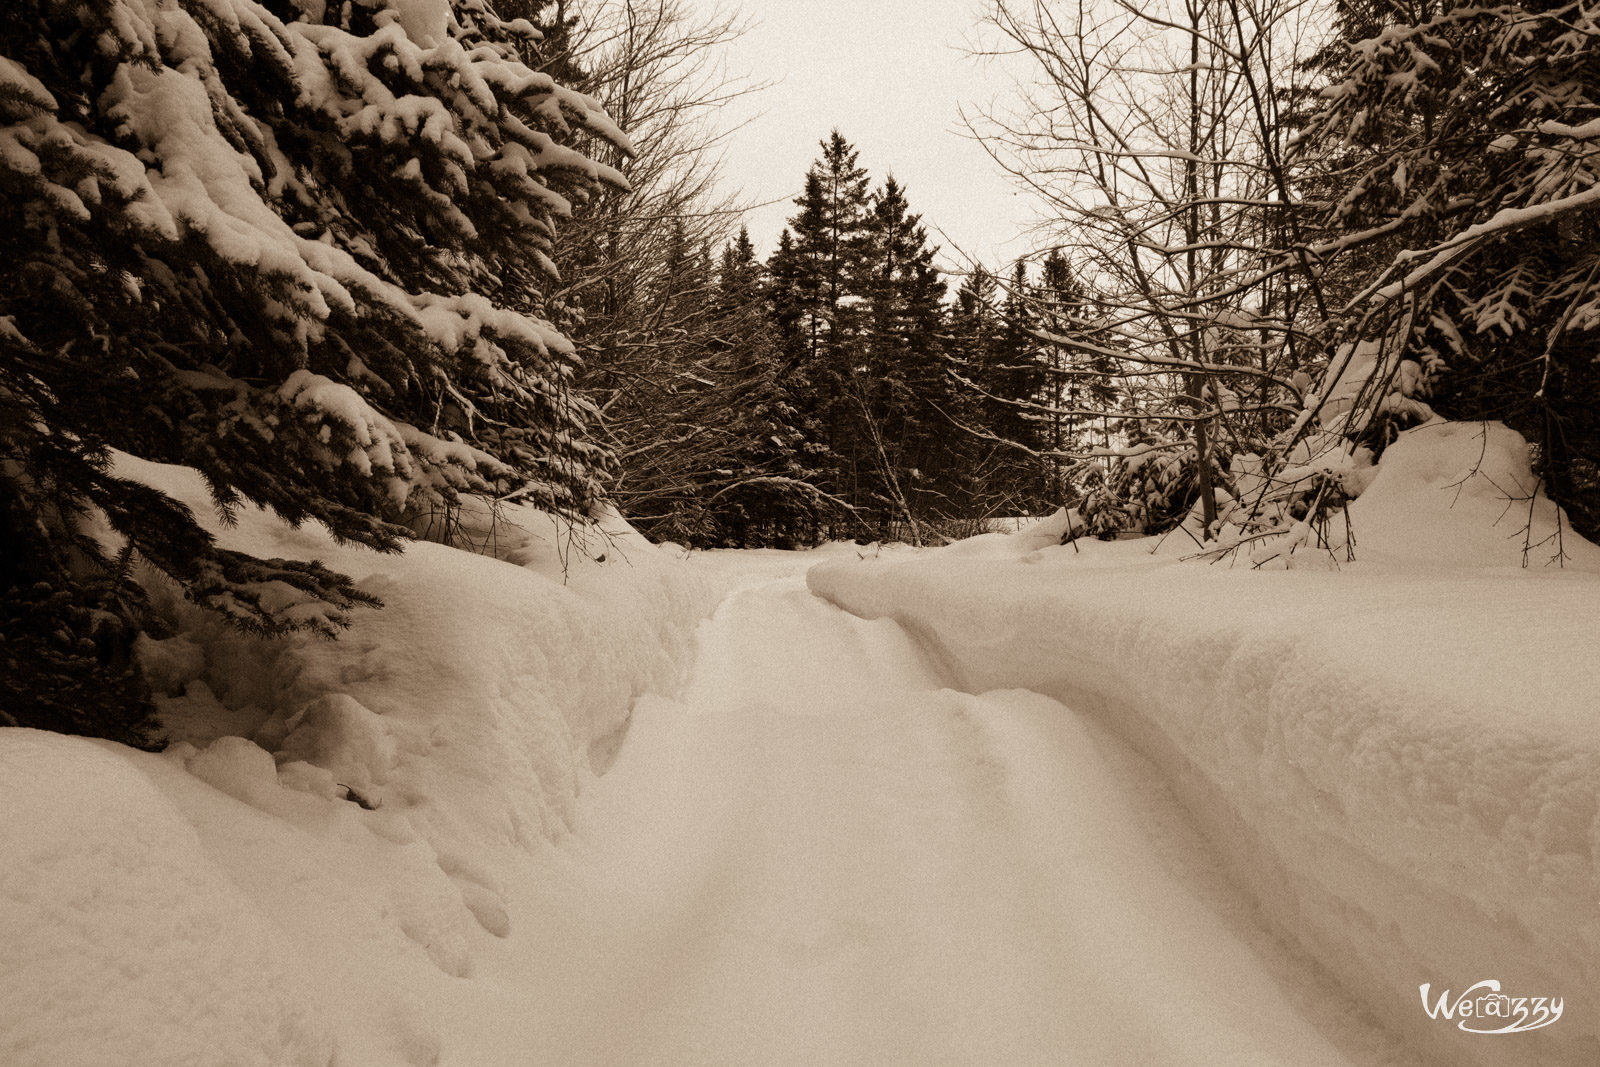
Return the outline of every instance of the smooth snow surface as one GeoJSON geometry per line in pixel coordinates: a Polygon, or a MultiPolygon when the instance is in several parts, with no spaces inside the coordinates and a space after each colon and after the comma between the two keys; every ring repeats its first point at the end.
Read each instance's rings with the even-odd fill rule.
{"type": "MultiPolygon", "coordinates": [[[[322,558],[386,601],[336,642],[242,636],[153,585],[174,634],[138,648],[174,742],[162,755],[22,729],[0,729],[0,1063],[7,1067],[504,1067],[1277,1064],[1595,1065],[1600,1057],[1600,549],[1562,533],[1567,569],[1546,566],[1561,515],[1531,489],[1524,445],[1503,427],[1435,424],[1404,435],[1351,508],[1355,561],[1304,540],[1260,569],[1187,561],[1178,539],[1060,544],[1071,513],[934,550],[838,545],[811,552],[692,553],[646,543],[614,516],[575,531],[514,504],[471,504],[455,518],[477,553],[425,543],[382,557],[247,507],[214,529],[227,546],[267,557],[322,558]],[[1535,1032],[1480,1037],[1423,1010],[1419,987],[1460,992],[1490,979],[1513,997],[1562,997],[1562,1017],[1535,1032]]],[[[117,469],[212,512],[195,472],[121,458],[117,469]]]]}
{"type": "Polygon", "coordinates": [[[547,900],[546,989],[519,1010],[497,1002],[489,1015],[526,1013],[538,1056],[505,1062],[690,1065],[801,1064],[1321,1064],[1388,1062],[1385,1041],[1250,922],[1245,901],[1220,881],[1171,797],[1127,748],[1055,700],[1020,691],[972,696],[947,689],[926,653],[894,623],[856,620],[787,579],[735,592],[703,628],[692,681],[679,699],[641,701],[616,764],[584,805],[570,886],[547,900]]]}
{"type": "Polygon", "coordinates": [[[9,1066],[110,1067],[137,1063],[190,1064],[225,1063],[239,1067],[320,1067],[329,1061],[334,1041],[328,1017],[296,976],[292,960],[242,892],[206,858],[196,832],[178,817],[167,800],[112,747],[30,730],[8,730],[0,756],[0,1062],[9,1066]]]}

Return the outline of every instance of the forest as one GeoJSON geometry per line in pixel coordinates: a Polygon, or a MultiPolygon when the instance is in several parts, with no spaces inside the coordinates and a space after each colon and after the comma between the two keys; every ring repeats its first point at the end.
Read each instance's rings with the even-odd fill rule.
{"type": "MultiPolygon", "coordinates": [[[[777,247],[758,256],[720,172],[715,109],[745,91],[714,60],[743,24],[739,15],[678,0],[362,0],[333,6],[307,0],[25,0],[0,31],[0,633],[6,720],[141,740],[147,703],[131,649],[140,635],[165,632],[147,592],[152,575],[249,633],[338,632],[377,599],[319,564],[258,558],[220,547],[184,506],[111,470],[115,450],[200,470],[223,516],[247,502],[386,553],[417,537],[452,544],[465,495],[582,520],[611,504],[652,539],[694,547],[801,547],[844,538],[938,544],[1003,518],[1076,507],[1086,536],[1176,535],[1215,559],[1264,543],[1325,544],[1362,477],[1400,430],[1436,418],[1501,420],[1530,440],[1539,483],[1582,535],[1600,531],[1600,412],[1593,344],[1600,317],[1597,53],[1586,7],[1189,0],[1140,9],[995,0],[980,11],[991,47],[1025,55],[1033,73],[1008,108],[966,113],[967,128],[1050,218],[1030,253],[1008,263],[942,262],[910,189],[861,167],[847,131],[824,128],[777,247]]],[[[1562,544],[1532,541],[1524,560],[1562,559],[1562,544]]]]}
{"type": "Polygon", "coordinates": [[[0,24],[0,1063],[7,1067],[738,1067],[1289,1064],[1299,1067],[1591,1067],[1600,1062],[1600,35],[1600,6],[1530,0],[762,0],[135,0],[6,0],[0,24]]]}

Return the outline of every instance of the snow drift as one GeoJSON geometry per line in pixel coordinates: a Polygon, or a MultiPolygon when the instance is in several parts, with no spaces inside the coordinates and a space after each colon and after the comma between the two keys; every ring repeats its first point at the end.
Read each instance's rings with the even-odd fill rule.
{"type": "MultiPolygon", "coordinates": [[[[1136,780],[1172,789],[1271,927],[1303,954],[1314,995],[1327,975],[1383,1025],[1441,1063],[1599,1063],[1600,710],[1600,551],[1562,531],[1560,513],[1535,491],[1523,443],[1503,427],[1428,425],[1401,438],[1351,509],[1355,563],[1304,544],[1257,569],[1183,561],[1192,544],[1059,542],[1071,515],[935,550],[722,553],[685,562],[614,520],[573,532],[528,509],[473,506],[450,522],[479,552],[420,542],[398,557],[373,554],[247,508],[216,530],[227,545],[264,557],[320,558],[387,602],[338,641],[251,639],[154,587],[173,634],[139,648],[176,743],[162,755],[19,729],[0,736],[0,1004],[0,1062],[19,1067],[192,1064],[392,1065],[564,1063],[560,1034],[592,1053],[694,983],[676,980],[709,933],[702,903],[766,916],[726,945],[768,952],[825,861],[882,872],[881,890],[850,884],[880,946],[984,927],[897,914],[905,865],[883,860],[901,843],[885,813],[968,812],[972,798],[1013,797],[1035,827],[1088,822],[1100,843],[1027,855],[1042,893],[1059,897],[1148,990],[1162,1030],[1188,1025],[1161,991],[1164,951],[1177,969],[1215,978],[1245,1038],[1254,997],[1193,940],[1141,925],[1137,958],[1109,932],[1166,899],[1148,880],[1132,895],[1106,879],[1118,856],[1168,854],[1115,836],[1136,796],[1096,805],[1095,739],[1108,725],[1161,769],[1136,780]],[[697,628],[727,586],[792,575],[814,561],[809,588],[860,616],[898,620],[853,629],[885,638],[803,648],[804,623],[723,612],[688,703],[673,703],[697,628]],[[1424,1009],[1419,988],[1455,995],[1492,978],[1512,997],[1562,997],[1562,1017],[1532,1033],[1477,1037],[1424,1009]],[[888,648],[921,666],[898,674],[907,692],[947,681],[984,698],[937,692],[872,717],[858,680],[896,663],[888,648]],[[787,880],[748,900],[732,892],[751,819],[787,880]],[[799,799],[841,787],[833,766],[862,788],[819,822],[799,799]],[[650,891],[652,872],[695,882],[687,912],[650,891]],[[732,749],[682,726],[709,709],[732,749]],[[973,722],[1009,732],[998,763],[973,722]],[[640,727],[603,783],[640,699],[640,727]],[[679,794],[716,800],[708,810],[672,807],[679,794]],[[794,716],[751,713],[788,700],[794,716]],[[1567,568],[1540,566],[1560,546],[1567,568]]],[[[1017,896],[973,851],[1033,848],[978,819],[962,869],[973,871],[978,912],[1017,896]]],[[[155,484],[205,514],[211,506],[194,472],[121,458],[118,472],[155,484]]],[[[895,973],[925,984],[919,1011],[957,987],[920,963],[895,973]]],[[[1331,994],[1306,1025],[1337,1030],[1347,997],[1331,994]]],[[[807,968],[771,971],[825,996],[842,995],[807,968]]],[[[746,993],[736,971],[697,973],[702,986],[746,993]]],[[[741,999],[785,1019],[809,1001],[741,999]]],[[[790,587],[795,620],[831,614],[790,587]]],[[[839,941],[884,964],[861,931],[839,941]]]]}
{"type": "Polygon", "coordinates": [[[227,1063],[241,1067],[319,1067],[329,1063],[334,1044],[326,1012],[302,989],[271,925],[209,857],[195,831],[176,808],[122,754],[85,741],[29,730],[0,730],[0,789],[7,817],[0,819],[0,1001],[7,1005],[0,1029],[0,1063],[106,1067],[134,1063],[227,1063]]]}
{"type": "MultiPolygon", "coordinates": [[[[567,834],[580,790],[609,761],[637,696],[676,687],[698,621],[715,602],[710,585],[614,519],[576,530],[527,507],[491,510],[471,501],[457,531],[480,541],[486,555],[421,541],[392,557],[337,543],[314,523],[296,529],[253,507],[211,525],[224,545],[266,558],[320,559],[387,603],[381,611],[362,610],[341,640],[253,638],[186,604],[176,590],[153,581],[153,597],[175,634],[139,647],[173,745],[159,756],[76,738],[5,728],[0,736],[0,976],[0,1061],[11,1067],[114,1064],[433,1064],[442,1054],[439,1011],[424,1008],[520,930],[513,890],[539,851],[567,834]]],[[[157,486],[206,516],[214,509],[196,472],[118,457],[117,473],[157,486]]]]}
{"type": "Polygon", "coordinates": [[[1096,715],[1155,760],[1274,928],[1323,966],[1380,1020],[1442,1063],[1600,1063],[1600,755],[1600,678],[1593,666],[1600,633],[1600,551],[1565,531],[1568,568],[1518,569],[1524,548],[1555,532],[1556,509],[1534,493],[1523,444],[1504,428],[1437,425],[1414,430],[1390,449],[1372,486],[1351,508],[1359,561],[1334,569],[1265,571],[1178,563],[1141,543],[1054,545],[1048,526],[911,559],[823,564],[809,573],[811,589],[861,617],[895,619],[921,638],[968,691],[1029,688],[1096,715]],[[1514,1036],[1477,1037],[1423,1011],[1418,987],[1460,992],[1486,978],[1516,997],[1565,997],[1558,1024],[1514,1036]]]}

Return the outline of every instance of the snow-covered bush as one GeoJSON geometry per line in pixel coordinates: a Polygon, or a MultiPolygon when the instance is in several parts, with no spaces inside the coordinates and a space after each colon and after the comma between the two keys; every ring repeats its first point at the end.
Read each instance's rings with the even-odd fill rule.
{"type": "MultiPolygon", "coordinates": [[[[1181,525],[1198,500],[1199,486],[1197,452],[1192,442],[1175,435],[1160,437],[1140,427],[1131,434],[1129,444],[1112,458],[1108,474],[1092,467],[1080,508],[1090,533],[1107,540],[1121,533],[1164,533],[1181,525]]],[[[1211,486],[1222,487],[1229,484],[1226,468],[1230,455],[1214,447],[1207,452],[1211,486]]]]}
{"type": "MultiPolygon", "coordinates": [[[[1593,207],[1600,202],[1600,15],[1583,3],[1395,6],[1360,2],[1338,6],[1336,43],[1321,57],[1327,82],[1301,145],[1309,171],[1327,190],[1324,234],[1311,250],[1330,263],[1323,280],[1348,307],[1340,325],[1354,346],[1354,363],[1377,362],[1356,408],[1366,419],[1418,421],[1409,410],[1418,400],[1447,419],[1504,421],[1537,445],[1537,469],[1557,501],[1572,509],[1580,530],[1593,534],[1600,526],[1600,416],[1593,401],[1600,379],[1593,353],[1600,322],[1600,232],[1593,207]]],[[[1348,344],[1333,360],[1333,375],[1352,353],[1348,344]]]]}
{"type": "MultiPolygon", "coordinates": [[[[187,510],[159,492],[111,476],[109,448],[200,469],[224,514],[252,500],[295,522],[316,518],[338,538],[394,550],[415,513],[451,506],[461,490],[503,495],[574,516],[597,502],[614,460],[585,437],[593,409],[571,392],[572,346],[543,316],[556,219],[599,183],[623,179],[561,143],[577,132],[627,151],[627,141],[592,101],[526,66],[537,34],[525,20],[504,21],[482,0],[359,0],[344,4],[241,0],[186,4],[172,0],[20,0],[0,25],[0,498],[0,598],[42,583],[89,610],[87,583],[110,581],[126,593],[119,625],[136,626],[137,595],[99,542],[80,535],[89,516],[101,513],[122,547],[179,583],[191,598],[257,630],[337,632],[365,596],[316,563],[267,561],[219,549],[187,510]]],[[[40,679],[7,700],[22,709],[53,683],[40,679]]]]}

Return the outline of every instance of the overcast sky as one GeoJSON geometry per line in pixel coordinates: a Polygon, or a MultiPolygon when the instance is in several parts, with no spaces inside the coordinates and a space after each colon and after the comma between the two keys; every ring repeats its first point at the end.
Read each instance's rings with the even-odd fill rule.
{"type": "Polygon", "coordinates": [[[958,105],[986,105],[1010,86],[1002,71],[964,53],[983,0],[746,0],[742,8],[753,24],[747,34],[728,49],[729,72],[774,84],[724,109],[722,119],[730,125],[749,119],[728,144],[727,175],[751,200],[780,202],[752,211],[746,221],[760,253],[769,253],[793,208],[807,168],[819,154],[819,143],[835,125],[857,149],[875,187],[890,171],[905,188],[913,210],[922,215],[932,241],[946,247],[940,258],[954,261],[953,245],[993,267],[1003,267],[1029,247],[1017,234],[1032,217],[1033,205],[960,127],[958,105]]]}

